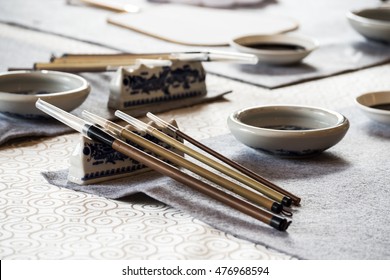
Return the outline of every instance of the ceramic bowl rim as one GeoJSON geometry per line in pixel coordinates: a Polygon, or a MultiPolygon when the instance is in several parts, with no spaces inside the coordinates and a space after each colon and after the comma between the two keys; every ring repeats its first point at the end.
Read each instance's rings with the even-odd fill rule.
{"type": "Polygon", "coordinates": [[[50,93],[40,94],[36,94],[28,95],[16,93],[1,91],[0,89],[0,95],[2,99],[11,99],[17,101],[25,100],[26,102],[40,98],[60,96],[69,95],[80,93],[86,90],[90,89],[90,85],[87,80],[80,76],[75,74],[65,72],[46,70],[21,70],[19,71],[14,71],[4,72],[0,73],[0,81],[2,77],[11,76],[20,76],[20,79],[23,79],[23,76],[27,75],[28,76],[33,76],[42,77],[42,79],[51,76],[62,77],[66,77],[81,82],[80,86],[69,90],[50,93]]]}
{"type": "Polygon", "coordinates": [[[232,46],[243,51],[246,50],[247,54],[248,53],[260,55],[280,55],[303,54],[307,54],[311,52],[317,48],[320,44],[316,40],[310,37],[304,35],[298,34],[276,34],[272,35],[256,34],[247,34],[231,39],[230,44],[232,46]],[[306,49],[297,51],[298,50],[277,50],[279,51],[271,50],[260,50],[248,47],[237,42],[238,40],[249,39],[253,38],[266,39],[279,38],[283,38],[280,40],[271,40],[277,42],[283,42],[283,39],[296,39],[304,41],[309,44],[297,44],[304,47],[306,49]],[[312,46],[307,46],[310,45],[312,46]]]}
{"type": "MultiPolygon", "coordinates": [[[[373,108],[368,105],[361,102],[363,98],[368,97],[366,96],[381,95],[388,95],[389,97],[389,104],[390,102],[390,91],[377,91],[373,92],[368,92],[360,95],[355,98],[355,101],[358,106],[364,110],[368,112],[369,112],[382,115],[386,115],[390,116],[390,111],[376,108],[373,108]]],[[[374,103],[370,106],[381,104],[379,103],[374,103]]]]}
{"type": "Polygon", "coordinates": [[[229,117],[235,124],[251,130],[257,132],[267,132],[284,136],[288,135],[292,137],[306,135],[311,134],[326,133],[332,130],[349,125],[348,119],[343,115],[335,111],[313,106],[290,105],[280,104],[276,104],[274,105],[254,106],[241,109],[231,113],[229,117]],[[335,116],[337,120],[334,124],[326,127],[320,128],[301,130],[280,130],[268,128],[263,128],[250,125],[243,122],[238,119],[238,115],[241,113],[257,109],[263,109],[261,108],[268,109],[277,108],[284,109],[293,109],[314,110],[327,113],[329,115],[335,116]]]}
{"type": "Polygon", "coordinates": [[[347,18],[356,22],[363,24],[372,26],[374,24],[381,27],[386,28],[390,28],[390,23],[386,21],[378,19],[374,19],[365,17],[359,14],[361,12],[371,10],[378,10],[381,8],[364,8],[366,9],[355,10],[347,12],[347,18]]]}

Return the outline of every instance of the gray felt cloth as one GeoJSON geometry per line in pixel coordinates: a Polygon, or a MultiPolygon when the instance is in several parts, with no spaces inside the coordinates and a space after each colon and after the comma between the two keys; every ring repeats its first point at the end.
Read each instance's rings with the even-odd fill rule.
{"type": "MultiPolygon", "coordinates": [[[[270,88],[274,88],[296,83],[381,64],[390,60],[389,45],[366,40],[349,26],[345,14],[351,10],[376,5],[371,0],[329,0],[323,1],[301,0],[295,0],[275,1],[264,1],[259,7],[252,7],[244,12],[255,13],[259,15],[266,14],[278,15],[290,17],[300,23],[298,33],[312,37],[319,42],[320,47],[304,60],[303,64],[285,67],[260,64],[254,66],[219,63],[211,63],[206,65],[206,70],[213,73],[249,83],[270,88]]],[[[119,27],[107,23],[106,19],[112,12],[85,6],[76,6],[66,5],[66,0],[38,0],[32,1],[14,0],[12,1],[0,1],[0,21],[9,23],[102,45],[121,51],[138,53],[153,52],[164,52],[194,50],[194,47],[187,47],[162,41],[119,27]]],[[[229,25],[235,22],[227,22],[226,29],[229,25]]],[[[237,9],[237,13],[243,10],[237,9]]],[[[247,33],[243,30],[243,36],[247,33]]],[[[232,47],[227,49],[233,51],[232,47]]]]}
{"type": "Polygon", "coordinates": [[[231,135],[225,135],[204,141],[208,146],[251,169],[302,198],[301,206],[293,208],[293,221],[287,232],[280,232],[252,218],[223,205],[168,178],[159,175],[153,171],[146,174],[94,185],[81,186],[67,182],[66,176],[67,171],[52,172],[43,174],[50,183],[58,186],[102,196],[113,199],[117,199],[140,192],[188,213],[214,227],[234,235],[269,247],[302,259],[390,259],[390,217],[388,210],[390,195],[389,159],[390,155],[389,143],[390,132],[387,126],[373,123],[359,113],[356,108],[345,108],[339,111],[351,120],[351,127],[344,139],[334,147],[315,157],[303,159],[283,159],[267,155],[240,143],[231,135]]]}

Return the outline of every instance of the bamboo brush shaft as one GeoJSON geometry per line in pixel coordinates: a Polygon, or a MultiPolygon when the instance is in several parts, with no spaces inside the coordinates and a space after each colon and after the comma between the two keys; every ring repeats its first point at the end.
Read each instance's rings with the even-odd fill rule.
{"type": "Polygon", "coordinates": [[[230,165],[246,175],[264,184],[285,195],[291,198],[294,204],[294,205],[298,206],[300,204],[301,198],[300,198],[269,181],[248,169],[241,165],[225,157],[214,150],[211,149],[184,133],[177,129],[174,131],[176,135],[186,140],[192,144],[198,147],[217,158],[222,161],[230,165]]]}
{"type": "Polygon", "coordinates": [[[281,205],[270,199],[238,185],[204,168],[197,165],[174,153],[150,141],[143,138],[128,130],[122,129],[121,136],[147,149],[178,165],[195,173],[217,184],[251,201],[259,206],[263,207],[271,211],[276,213],[280,213],[282,209],[281,205]]]}
{"type": "Polygon", "coordinates": [[[282,219],[241,200],[227,194],[215,188],[211,187],[205,183],[194,178],[180,171],[168,164],[141,151],[140,151],[124,142],[119,140],[112,141],[112,148],[119,152],[132,158],[144,164],[158,172],[164,175],[166,175],[187,186],[192,188],[229,206],[239,211],[257,219],[282,231],[286,230],[289,224],[286,219],[282,219]]]}
{"type": "Polygon", "coordinates": [[[190,148],[170,137],[161,132],[156,129],[149,126],[148,132],[159,139],[171,145],[177,149],[193,157],[202,162],[231,177],[243,183],[264,194],[278,202],[282,203],[285,197],[285,195],[278,192],[264,185],[249,177],[213,160],[198,152],[190,148]]]}

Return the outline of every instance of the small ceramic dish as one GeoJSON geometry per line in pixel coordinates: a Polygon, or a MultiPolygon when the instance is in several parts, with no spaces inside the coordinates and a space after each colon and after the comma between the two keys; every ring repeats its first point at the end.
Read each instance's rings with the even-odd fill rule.
{"type": "Polygon", "coordinates": [[[240,110],[231,114],[228,119],[228,126],[235,138],[246,145],[266,152],[275,155],[286,157],[302,157],[315,155],[331,147],[339,142],[344,136],[349,128],[349,120],[339,113],[321,108],[303,106],[283,105],[271,105],[267,106],[253,107],[240,110]]]}
{"type": "Polygon", "coordinates": [[[378,122],[386,124],[390,124],[390,91],[381,91],[379,92],[375,92],[363,94],[357,97],[355,100],[358,106],[362,111],[366,115],[371,119],[378,122]]]}
{"type": "Polygon", "coordinates": [[[74,74],[52,71],[44,71],[15,71],[0,73],[0,112],[22,115],[27,117],[32,116],[45,116],[45,114],[35,107],[35,102],[40,98],[53,104],[67,111],[71,111],[81,105],[87,97],[90,91],[90,84],[83,78],[74,74]]]}
{"type": "Polygon", "coordinates": [[[307,37],[301,35],[285,34],[278,35],[252,35],[235,38],[230,42],[231,46],[241,52],[257,55],[259,63],[282,65],[294,64],[299,62],[313,51],[318,45],[315,41],[307,37]]]}
{"type": "Polygon", "coordinates": [[[365,37],[369,39],[378,40],[383,41],[390,42],[390,8],[374,8],[370,9],[365,9],[357,11],[352,11],[347,13],[347,18],[352,27],[359,33],[365,37]]]}

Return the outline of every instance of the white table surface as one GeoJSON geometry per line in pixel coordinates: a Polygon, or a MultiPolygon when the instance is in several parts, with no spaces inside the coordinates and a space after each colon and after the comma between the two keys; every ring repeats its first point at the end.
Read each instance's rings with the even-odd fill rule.
{"type": "MultiPolygon", "coordinates": [[[[213,228],[183,212],[141,195],[127,198],[123,201],[116,201],[56,187],[47,183],[40,173],[44,171],[68,168],[68,159],[80,135],[75,133],[56,137],[17,140],[0,147],[0,259],[216,259],[290,259],[291,257],[235,237],[213,228]]],[[[229,86],[233,91],[225,100],[172,111],[158,115],[165,119],[175,118],[183,131],[198,139],[206,138],[229,133],[226,123],[227,116],[235,110],[248,106],[277,103],[309,105],[333,109],[351,105],[357,95],[365,92],[390,89],[390,64],[380,66],[273,90],[266,89],[211,75],[207,77],[209,84],[229,86]]],[[[0,23],[0,36],[22,39],[31,44],[53,46],[66,52],[105,52],[105,49],[68,39],[6,25],[0,23]]]]}

